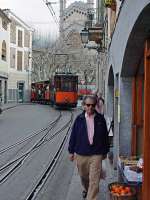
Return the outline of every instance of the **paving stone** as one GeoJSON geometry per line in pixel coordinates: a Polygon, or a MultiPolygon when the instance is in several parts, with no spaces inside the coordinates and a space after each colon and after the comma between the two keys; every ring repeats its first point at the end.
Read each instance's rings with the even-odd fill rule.
{"type": "MultiPolygon", "coordinates": [[[[109,195],[108,184],[112,182],[117,181],[117,173],[113,168],[108,159],[107,158],[104,162],[103,160],[103,166],[106,170],[106,176],[105,180],[101,179],[100,184],[100,190],[98,198],[98,200],[110,200],[109,195]]],[[[75,166],[74,172],[70,185],[67,196],[66,200],[82,200],[82,187],[80,182],[80,178],[77,171],[77,169],[75,166]]]]}

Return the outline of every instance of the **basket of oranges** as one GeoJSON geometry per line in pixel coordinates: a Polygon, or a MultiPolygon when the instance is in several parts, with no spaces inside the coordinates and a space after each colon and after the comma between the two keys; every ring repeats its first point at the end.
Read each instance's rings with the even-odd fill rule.
{"type": "Polygon", "coordinates": [[[136,198],[136,191],[134,187],[129,186],[123,183],[115,182],[114,183],[110,183],[108,186],[108,187],[110,194],[110,199],[113,200],[135,200],[136,198]]]}

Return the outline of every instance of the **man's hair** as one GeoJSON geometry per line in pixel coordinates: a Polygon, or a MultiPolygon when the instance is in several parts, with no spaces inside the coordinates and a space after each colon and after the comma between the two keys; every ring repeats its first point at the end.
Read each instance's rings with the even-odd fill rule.
{"type": "Polygon", "coordinates": [[[89,99],[93,100],[95,105],[97,104],[97,99],[95,95],[86,95],[88,96],[84,96],[82,104],[85,105],[87,99],[89,99]]]}

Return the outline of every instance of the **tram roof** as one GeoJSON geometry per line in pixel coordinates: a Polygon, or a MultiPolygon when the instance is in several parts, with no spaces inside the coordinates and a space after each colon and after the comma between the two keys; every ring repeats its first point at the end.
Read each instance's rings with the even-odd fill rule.
{"type": "Polygon", "coordinates": [[[76,74],[70,73],[55,73],[54,77],[55,76],[78,76],[76,74]]]}

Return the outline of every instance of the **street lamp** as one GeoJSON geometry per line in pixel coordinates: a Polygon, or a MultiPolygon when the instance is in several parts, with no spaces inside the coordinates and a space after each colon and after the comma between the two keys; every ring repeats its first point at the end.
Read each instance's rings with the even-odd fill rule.
{"type": "Polygon", "coordinates": [[[103,36],[103,31],[102,27],[91,27],[93,28],[89,27],[91,28],[84,28],[81,32],[80,34],[82,43],[85,45],[84,48],[87,47],[85,48],[91,49],[95,49],[97,51],[98,55],[98,68],[97,72],[98,76],[97,78],[98,80],[97,85],[98,83],[98,88],[99,90],[100,76],[99,78],[100,74],[100,52],[103,52],[104,50],[104,48],[102,44],[103,36]],[[96,41],[94,42],[98,45],[92,46],[94,45],[90,46],[90,44],[88,47],[88,41],[96,41]]]}
{"type": "Polygon", "coordinates": [[[89,33],[87,28],[85,27],[80,33],[82,43],[85,44],[89,43],[88,42],[89,33]]]}

